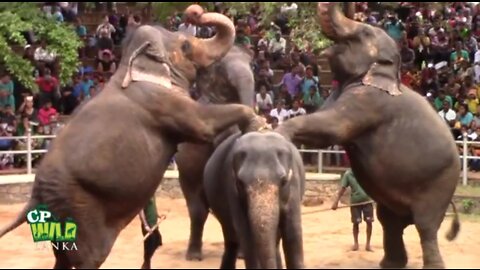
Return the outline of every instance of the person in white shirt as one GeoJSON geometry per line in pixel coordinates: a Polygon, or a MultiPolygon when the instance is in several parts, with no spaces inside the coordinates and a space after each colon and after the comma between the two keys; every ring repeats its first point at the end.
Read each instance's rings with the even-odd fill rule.
{"type": "Polygon", "coordinates": [[[285,55],[286,47],[286,40],[282,37],[280,32],[276,32],[275,37],[275,38],[270,41],[268,50],[269,52],[272,56],[273,61],[277,61],[285,55]]]}
{"type": "Polygon", "coordinates": [[[457,116],[454,110],[451,109],[449,103],[446,99],[443,103],[443,109],[438,112],[439,116],[451,127],[454,127],[456,120],[457,116]]]}
{"type": "Polygon", "coordinates": [[[178,31],[183,32],[187,34],[189,34],[193,36],[196,36],[197,32],[197,27],[191,24],[187,21],[186,20],[181,24],[179,25],[178,30],[178,31]]]}
{"type": "Polygon", "coordinates": [[[289,115],[289,119],[293,118],[297,116],[304,115],[306,115],[306,110],[304,108],[300,107],[300,104],[298,100],[295,100],[292,105],[292,108],[288,111],[289,115]]]}
{"type": "Polygon", "coordinates": [[[116,31],[115,27],[111,24],[109,22],[109,17],[110,16],[106,15],[103,20],[103,21],[97,28],[96,32],[96,36],[98,36],[99,37],[102,30],[107,32],[109,38],[112,38],[111,34],[115,32],[116,31]]]}
{"type": "Polygon", "coordinates": [[[480,83],[480,50],[476,50],[478,51],[474,54],[474,75],[475,73],[474,80],[476,84],[480,83]]]}
{"type": "Polygon", "coordinates": [[[259,93],[256,94],[255,102],[257,107],[260,114],[267,113],[271,111],[273,107],[273,103],[272,98],[267,92],[267,88],[265,85],[261,85],[259,93]]]}
{"type": "Polygon", "coordinates": [[[35,51],[34,52],[34,60],[39,62],[52,63],[54,62],[56,58],[56,54],[47,50],[46,46],[46,42],[43,38],[41,41],[41,46],[37,47],[35,51]]]}
{"type": "Polygon", "coordinates": [[[283,121],[287,120],[289,116],[288,111],[284,109],[284,102],[280,100],[280,101],[277,102],[276,107],[276,108],[270,111],[270,115],[271,117],[275,117],[278,119],[279,125],[283,123],[283,121]]]}

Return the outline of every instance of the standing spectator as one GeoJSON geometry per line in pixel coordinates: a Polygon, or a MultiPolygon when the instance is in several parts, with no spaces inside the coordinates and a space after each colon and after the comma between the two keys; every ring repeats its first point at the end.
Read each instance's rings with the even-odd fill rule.
{"type": "Polygon", "coordinates": [[[288,117],[289,119],[293,118],[297,116],[305,115],[307,114],[304,108],[300,107],[300,103],[298,100],[294,100],[296,101],[293,101],[292,107],[288,112],[288,117]]]}
{"type": "Polygon", "coordinates": [[[388,35],[392,38],[397,41],[397,42],[401,40],[402,36],[402,32],[406,29],[402,22],[398,18],[396,14],[392,14],[388,16],[388,20],[384,23],[384,28],[388,35]]]}
{"type": "Polygon", "coordinates": [[[350,204],[361,204],[359,205],[350,207],[351,213],[351,220],[353,224],[353,230],[354,244],[351,251],[357,251],[359,248],[358,236],[359,234],[359,225],[362,221],[362,216],[367,225],[367,237],[365,249],[367,251],[372,251],[370,244],[371,237],[373,228],[372,224],[374,220],[374,212],[372,199],[369,196],[363,189],[358,182],[350,167],[344,174],[341,181],[341,188],[331,208],[332,210],[336,210],[338,207],[338,203],[348,187],[351,189],[350,204]]]}
{"type": "Polygon", "coordinates": [[[430,50],[431,42],[430,38],[426,35],[425,34],[424,28],[419,28],[418,31],[418,35],[413,38],[412,43],[412,47],[414,51],[415,55],[414,57],[416,66],[420,69],[423,61],[428,61],[430,57],[429,56],[431,52],[430,50]]]}
{"type": "Polygon", "coordinates": [[[300,89],[299,96],[301,98],[309,94],[311,87],[314,87],[317,91],[318,89],[318,85],[319,81],[318,78],[314,77],[313,75],[313,71],[311,66],[307,66],[306,69],[305,76],[299,85],[300,89]]]}
{"type": "Polygon", "coordinates": [[[65,115],[69,115],[73,112],[76,107],[78,103],[76,98],[73,94],[74,90],[72,85],[68,85],[62,89],[62,93],[61,102],[62,113],[65,115]]]}
{"type": "Polygon", "coordinates": [[[81,18],[76,18],[75,21],[75,30],[80,39],[82,40],[83,44],[84,45],[79,48],[79,54],[80,58],[82,58],[86,56],[85,52],[85,48],[87,44],[87,30],[85,26],[82,23],[80,19],[81,18]]]}
{"type": "Polygon", "coordinates": [[[282,79],[281,84],[285,84],[289,93],[291,97],[294,97],[297,93],[298,86],[299,86],[302,80],[302,78],[298,76],[298,68],[296,67],[290,68],[292,67],[288,67],[285,71],[285,73],[282,79]]]}
{"type": "Polygon", "coordinates": [[[196,36],[197,34],[197,29],[195,25],[191,24],[187,18],[185,18],[183,23],[180,24],[178,28],[178,31],[183,33],[188,34],[192,36],[196,36]]]}
{"type": "Polygon", "coordinates": [[[250,49],[251,47],[251,42],[250,38],[246,35],[243,29],[239,29],[235,31],[237,32],[236,33],[235,44],[246,47],[246,48],[250,49]]]}
{"type": "Polygon", "coordinates": [[[40,102],[39,104],[41,108],[47,101],[48,100],[53,101],[56,106],[57,104],[57,95],[59,92],[59,83],[58,79],[51,75],[51,73],[49,69],[45,69],[45,73],[44,76],[42,76],[36,79],[36,82],[39,87],[40,91],[40,102]]]}
{"type": "Polygon", "coordinates": [[[14,87],[14,86],[13,82],[8,74],[4,74],[0,79],[0,107],[3,108],[8,104],[9,105],[13,108],[15,108],[14,87]]]}
{"type": "Polygon", "coordinates": [[[281,36],[281,32],[276,31],[275,38],[270,41],[268,50],[271,56],[273,61],[275,62],[279,60],[285,56],[286,48],[286,40],[281,36]]]}
{"type": "Polygon", "coordinates": [[[13,133],[16,133],[18,124],[17,121],[14,111],[11,105],[10,104],[6,104],[4,108],[4,111],[0,113],[0,123],[4,123],[13,128],[13,133]]]}
{"type": "Polygon", "coordinates": [[[283,121],[287,120],[289,116],[288,111],[284,109],[284,103],[282,100],[278,100],[276,104],[276,108],[272,109],[270,113],[271,118],[272,117],[276,117],[278,120],[280,125],[281,124],[283,123],[283,121]]]}
{"type": "Polygon", "coordinates": [[[19,109],[19,113],[20,113],[23,125],[18,127],[20,128],[21,127],[19,134],[20,136],[23,135],[30,126],[30,122],[38,122],[38,113],[34,106],[33,100],[33,96],[27,96],[22,104],[19,109]]]}
{"type": "Polygon", "coordinates": [[[108,38],[112,39],[112,32],[113,34],[116,30],[114,26],[109,22],[109,16],[107,15],[105,15],[103,19],[103,22],[97,27],[96,31],[96,35],[100,37],[101,35],[102,30],[105,31],[106,31],[108,38]]]}
{"type": "Polygon", "coordinates": [[[64,22],[64,18],[62,12],[61,13],[61,8],[58,6],[55,7],[55,11],[53,15],[53,16],[56,21],[62,23],[60,22],[64,22]]]}
{"type": "Polygon", "coordinates": [[[49,68],[52,72],[55,68],[56,53],[48,51],[46,47],[47,43],[45,39],[42,39],[39,47],[37,47],[34,53],[34,60],[41,66],[45,66],[49,68]]]}

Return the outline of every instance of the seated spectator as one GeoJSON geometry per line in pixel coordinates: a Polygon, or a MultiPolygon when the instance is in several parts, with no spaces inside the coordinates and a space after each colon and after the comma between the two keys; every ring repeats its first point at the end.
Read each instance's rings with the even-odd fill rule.
{"type": "Polygon", "coordinates": [[[250,38],[246,35],[243,29],[239,29],[235,31],[237,32],[236,33],[235,44],[240,45],[238,46],[243,46],[249,49],[251,48],[251,42],[250,38]]]}
{"type": "Polygon", "coordinates": [[[463,61],[469,62],[469,53],[464,49],[463,42],[458,40],[455,44],[455,51],[453,51],[450,55],[450,63],[452,67],[453,67],[455,71],[459,69],[460,67],[461,62],[465,62],[463,61]]]}
{"type": "MultiPolygon", "coordinates": [[[[1,151],[6,151],[13,150],[15,146],[15,141],[12,139],[5,139],[1,138],[2,137],[9,137],[13,136],[13,132],[14,132],[12,127],[5,124],[4,124],[0,126],[0,150],[1,151]]],[[[14,162],[14,158],[13,154],[0,154],[0,170],[11,169],[13,168],[14,162]]]]}
{"type": "Polygon", "coordinates": [[[293,101],[292,97],[288,91],[287,85],[283,84],[280,86],[280,90],[278,94],[278,100],[283,100],[286,108],[291,108],[293,101]]]}
{"type": "Polygon", "coordinates": [[[419,94],[424,95],[429,91],[437,92],[439,88],[438,82],[438,78],[436,70],[433,64],[434,63],[428,63],[427,68],[423,69],[421,72],[421,85],[420,90],[423,91],[419,94]]]}
{"type": "Polygon", "coordinates": [[[474,114],[474,118],[472,122],[472,128],[480,128],[480,105],[477,105],[476,112],[474,114]]]}
{"type": "Polygon", "coordinates": [[[476,89],[470,89],[468,93],[467,100],[467,104],[469,112],[473,113],[471,114],[476,114],[477,110],[477,107],[480,103],[477,97],[477,93],[476,89]]]}
{"type": "Polygon", "coordinates": [[[5,105],[4,109],[0,114],[0,123],[5,124],[13,128],[13,133],[16,133],[17,127],[17,119],[13,110],[12,106],[10,104],[6,104],[8,105],[5,105]]]}
{"type": "Polygon", "coordinates": [[[468,31],[465,40],[465,48],[469,54],[470,63],[471,62],[473,62],[475,55],[478,50],[478,42],[476,38],[474,37],[473,36],[471,31],[468,31]]]}
{"type": "Polygon", "coordinates": [[[286,40],[281,36],[281,32],[276,32],[275,37],[275,38],[270,41],[268,49],[269,53],[271,56],[273,61],[275,62],[279,60],[285,56],[286,48],[286,40]]]}
{"type": "Polygon", "coordinates": [[[102,31],[106,31],[107,35],[108,38],[112,39],[112,32],[113,34],[116,30],[114,26],[109,22],[109,16],[107,15],[105,15],[103,19],[103,22],[97,27],[96,32],[96,36],[101,37],[101,35],[102,31]]]}
{"type": "Polygon", "coordinates": [[[415,51],[409,48],[408,45],[406,41],[402,41],[399,45],[400,49],[400,54],[402,63],[402,67],[410,69],[411,67],[412,69],[415,59],[415,51]]]}
{"type": "Polygon", "coordinates": [[[98,59],[97,72],[104,73],[111,73],[111,74],[115,73],[116,69],[116,64],[113,58],[111,51],[107,50],[105,50],[101,53],[101,57],[98,59]]]}
{"type": "Polygon", "coordinates": [[[38,112],[38,119],[41,125],[45,126],[50,124],[50,122],[51,116],[55,116],[58,114],[56,109],[52,107],[52,103],[51,101],[47,101],[44,105],[38,112]]]}
{"type": "Polygon", "coordinates": [[[250,36],[251,34],[251,30],[250,28],[244,19],[239,19],[237,22],[236,30],[242,29],[244,34],[247,36],[250,36]]]}
{"type": "Polygon", "coordinates": [[[85,48],[87,44],[87,31],[86,27],[82,24],[80,18],[76,18],[75,21],[75,30],[78,36],[83,43],[83,47],[82,45],[79,49],[79,54],[80,58],[82,58],[86,56],[85,52],[85,48]]]}
{"type": "Polygon", "coordinates": [[[434,62],[436,63],[440,62],[445,61],[449,62],[450,58],[451,51],[450,44],[450,39],[446,34],[444,30],[442,28],[435,37],[431,37],[432,47],[432,54],[434,58],[434,62]]]}
{"type": "Polygon", "coordinates": [[[276,117],[278,120],[280,125],[281,124],[283,123],[283,121],[287,120],[289,116],[288,111],[284,109],[284,103],[282,100],[278,100],[276,104],[276,108],[275,108],[270,111],[270,116],[272,117],[276,117]]]}
{"type": "Polygon", "coordinates": [[[72,85],[70,84],[66,86],[62,89],[61,106],[63,115],[70,115],[78,105],[77,99],[73,94],[74,90],[72,85]]]}
{"type": "Polygon", "coordinates": [[[464,104],[460,104],[460,106],[457,115],[457,120],[462,126],[466,126],[469,128],[471,127],[473,120],[473,114],[468,111],[468,105],[464,104]]]}
{"type": "Polygon", "coordinates": [[[38,85],[40,92],[40,100],[39,104],[41,108],[47,101],[48,100],[53,101],[55,105],[56,104],[58,97],[59,87],[59,83],[58,79],[52,76],[49,69],[45,69],[45,73],[44,76],[42,76],[36,79],[36,84],[38,85]]]}
{"type": "Polygon", "coordinates": [[[261,84],[259,88],[259,93],[256,94],[255,100],[256,106],[258,109],[259,114],[267,113],[271,111],[273,108],[273,101],[271,96],[267,91],[267,87],[265,84],[261,84]]]}
{"type": "Polygon", "coordinates": [[[288,112],[289,116],[289,119],[296,117],[296,116],[305,115],[307,114],[305,109],[301,107],[300,108],[300,104],[299,100],[294,100],[296,101],[293,101],[292,107],[288,112]]]}
{"type": "Polygon", "coordinates": [[[38,123],[38,113],[34,106],[33,100],[33,96],[27,96],[22,104],[19,109],[19,113],[20,113],[23,125],[21,126],[22,128],[20,134],[21,135],[25,133],[30,126],[30,122],[38,123]]]}
{"type": "Polygon", "coordinates": [[[444,100],[442,103],[442,108],[438,113],[440,117],[444,120],[446,124],[448,124],[450,128],[454,128],[456,121],[457,117],[456,112],[452,109],[451,108],[450,104],[448,101],[444,100]]]}
{"type": "Polygon", "coordinates": [[[457,72],[459,80],[461,81],[465,81],[467,77],[468,78],[472,78],[474,76],[474,72],[472,67],[471,67],[470,63],[466,61],[463,61],[459,63],[459,68],[457,72]]]}
{"type": "Polygon", "coordinates": [[[443,104],[444,101],[447,101],[451,109],[453,106],[453,102],[452,98],[448,95],[447,96],[445,90],[441,89],[443,90],[440,90],[437,97],[436,97],[434,102],[436,110],[439,111],[444,107],[443,104]]]}
{"type": "Polygon", "coordinates": [[[324,100],[315,86],[312,85],[308,93],[304,94],[303,99],[303,107],[307,110],[305,111],[309,114],[314,112],[323,105],[324,101],[324,100]]]}
{"type": "Polygon", "coordinates": [[[9,75],[5,73],[1,78],[0,76],[0,107],[2,108],[6,106],[7,104],[11,106],[13,108],[15,108],[14,87],[13,81],[11,79],[9,75]]]}

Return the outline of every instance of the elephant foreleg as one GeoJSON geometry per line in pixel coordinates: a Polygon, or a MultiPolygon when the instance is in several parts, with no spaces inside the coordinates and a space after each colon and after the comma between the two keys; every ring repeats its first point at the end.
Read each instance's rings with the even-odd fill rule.
{"type": "Polygon", "coordinates": [[[350,141],[369,129],[374,127],[382,121],[382,116],[370,101],[369,96],[361,89],[352,89],[341,95],[338,100],[326,108],[309,115],[301,116],[290,119],[282,123],[275,131],[279,133],[288,139],[310,145],[312,144],[321,148],[337,144],[341,145],[350,141]]]}
{"type": "Polygon", "coordinates": [[[187,193],[189,192],[184,192],[186,200],[191,223],[190,226],[190,236],[186,259],[190,261],[195,260],[201,261],[203,257],[202,254],[202,241],[204,226],[209,214],[208,207],[203,190],[199,190],[198,193],[192,194],[187,193]]]}

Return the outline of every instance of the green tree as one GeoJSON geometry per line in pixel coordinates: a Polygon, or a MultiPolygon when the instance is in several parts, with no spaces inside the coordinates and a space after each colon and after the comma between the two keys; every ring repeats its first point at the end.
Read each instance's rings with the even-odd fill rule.
{"type": "Polygon", "coordinates": [[[28,43],[21,33],[27,31],[33,31],[38,39],[45,39],[47,43],[47,49],[56,53],[60,66],[59,78],[62,85],[65,85],[76,71],[79,65],[78,53],[78,49],[82,44],[73,27],[64,23],[58,23],[52,18],[47,18],[44,13],[39,7],[37,3],[21,2],[4,2],[0,4],[0,29],[0,63],[23,84],[34,92],[38,91],[37,86],[34,81],[33,73],[34,67],[29,61],[24,59],[13,50],[12,46],[24,46],[28,43]]]}

